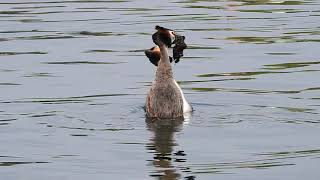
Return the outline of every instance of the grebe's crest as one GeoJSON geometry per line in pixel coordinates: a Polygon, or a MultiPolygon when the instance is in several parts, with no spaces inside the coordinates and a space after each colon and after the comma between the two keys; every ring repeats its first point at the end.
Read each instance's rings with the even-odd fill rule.
{"type": "Polygon", "coordinates": [[[175,32],[173,30],[162,27],[157,25],[155,28],[158,31],[152,35],[153,42],[157,45],[161,45],[159,44],[162,43],[166,45],[167,47],[171,47],[171,46],[175,39],[175,32]]]}

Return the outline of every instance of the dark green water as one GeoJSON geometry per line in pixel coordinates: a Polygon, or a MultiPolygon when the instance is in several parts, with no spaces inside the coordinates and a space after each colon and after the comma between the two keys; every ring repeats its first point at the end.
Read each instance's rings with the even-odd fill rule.
{"type": "Polygon", "coordinates": [[[179,1],[165,1],[51,0],[1,0],[0,5],[0,180],[108,179],[163,179],[167,180],[182,179],[238,179],[249,180],[264,179],[269,180],[318,179],[320,160],[320,60],[319,56],[320,46],[320,0],[299,0],[289,1],[267,0],[204,1],[199,0],[179,1]],[[153,123],[145,120],[143,107],[147,91],[154,77],[155,68],[148,61],[143,51],[153,46],[151,35],[156,24],[171,28],[184,35],[189,46],[182,61],[174,66],[175,77],[195,111],[188,121],[163,121],[153,123]]]}

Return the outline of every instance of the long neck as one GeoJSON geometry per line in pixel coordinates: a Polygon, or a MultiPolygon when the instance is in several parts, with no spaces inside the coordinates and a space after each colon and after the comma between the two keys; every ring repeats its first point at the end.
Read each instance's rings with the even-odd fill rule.
{"type": "Polygon", "coordinates": [[[160,51],[160,62],[159,60],[156,74],[156,81],[166,80],[170,78],[173,78],[173,75],[171,66],[168,53],[168,49],[164,44],[160,44],[162,45],[159,45],[160,51]]]}
{"type": "Polygon", "coordinates": [[[159,44],[161,58],[160,58],[161,60],[160,61],[164,62],[169,65],[170,65],[170,62],[168,52],[168,47],[167,49],[166,45],[162,44],[160,46],[159,44]]]}

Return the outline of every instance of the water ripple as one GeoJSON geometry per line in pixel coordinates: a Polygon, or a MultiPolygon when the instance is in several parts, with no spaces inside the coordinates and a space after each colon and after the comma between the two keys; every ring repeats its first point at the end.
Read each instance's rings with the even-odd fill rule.
{"type": "Polygon", "coordinates": [[[80,32],[76,32],[72,34],[78,35],[93,36],[118,36],[127,35],[123,33],[105,32],[94,32],[86,31],[82,31],[80,32]]]}
{"type": "Polygon", "coordinates": [[[214,87],[216,88],[202,87],[195,87],[191,88],[183,88],[186,89],[194,91],[207,92],[217,91],[228,92],[239,92],[257,94],[267,94],[271,93],[276,94],[297,94],[308,91],[319,91],[320,89],[319,87],[309,88],[304,89],[300,90],[273,90],[255,89],[237,88],[222,88],[214,87]]]}
{"type": "Polygon", "coordinates": [[[131,1],[123,0],[89,0],[91,1],[85,0],[62,0],[60,1],[40,1],[34,2],[30,1],[24,2],[1,2],[0,5],[2,4],[5,5],[16,5],[33,4],[59,4],[82,3],[94,3],[92,4],[99,3],[118,3],[129,2],[131,1]]]}
{"type": "Polygon", "coordinates": [[[320,39],[308,38],[299,38],[291,36],[283,36],[271,37],[253,36],[242,36],[238,37],[227,37],[226,40],[229,40],[241,43],[246,43],[263,44],[282,43],[294,43],[311,42],[320,42],[320,39]]]}
{"type": "Polygon", "coordinates": [[[50,163],[48,162],[44,162],[40,161],[30,162],[16,161],[10,161],[6,162],[0,161],[0,167],[3,166],[13,166],[25,164],[37,164],[50,163]]]}
{"type": "Polygon", "coordinates": [[[192,172],[196,174],[201,174],[208,173],[212,174],[213,173],[219,173],[217,174],[223,173],[226,171],[231,171],[235,169],[265,169],[274,167],[285,166],[292,166],[296,164],[292,163],[287,163],[279,161],[276,159],[265,159],[261,160],[246,161],[232,162],[215,163],[209,164],[193,164],[189,166],[194,170],[192,172]]]}
{"type": "Polygon", "coordinates": [[[78,103],[91,102],[90,99],[93,98],[109,97],[120,96],[124,96],[133,95],[131,94],[98,94],[94,95],[76,96],[71,97],[55,98],[31,98],[24,100],[5,101],[0,101],[0,103],[6,104],[17,103],[34,103],[51,104],[59,104],[74,103],[78,103]]]}
{"type": "Polygon", "coordinates": [[[309,62],[302,62],[286,63],[275,64],[263,65],[266,66],[264,69],[273,70],[277,70],[288,69],[293,68],[306,67],[311,65],[320,64],[320,61],[313,61],[309,62]]]}
{"type": "Polygon", "coordinates": [[[40,35],[38,36],[29,36],[17,37],[14,39],[23,40],[40,40],[55,39],[67,39],[78,38],[82,38],[80,37],[68,35],[40,35]]]}
{"type": "Polygon", "coordinates": [[[59,65],[74,65],[89,64],[105,65],[117,64],[121,64],[126,62],[106,62],[90,61],[66,61],[62,62],[58,61],[56,62],[47,62],[44,64],[59,65]]]}
{"type": "Polygon", "coordinates": [[[22,84],[14,83],[1,83],[0,81],[0,86],[17,86],[22,84]]]}
{"type": "Polygon", "coordinates": [[[21,55],[29,55],[27,54],[32,55],[39,55],[48,54],[48,52],[34,51],[30,52],[0,52],[0,56],[6,56],[21,55]]]}
{"type": "Polygon", "coordinates": [[[259,156],[276,157],[283,159],[290,158],[307,157],[320,157],[320,149],[309,149],[307,150],[288,151],[272,152],[266,153],[262,153],[258,154],[259,156]]]}

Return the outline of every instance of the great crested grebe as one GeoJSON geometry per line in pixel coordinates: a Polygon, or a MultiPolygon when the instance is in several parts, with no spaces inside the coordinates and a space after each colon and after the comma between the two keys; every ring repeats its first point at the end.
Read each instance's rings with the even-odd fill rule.
{"type": "MultiPolygon", "coordinates": [[[[173,31],[156,25],[157,32],[152,35],[153,41],[157,46],[145,51],[145,53],[149,59],[157,68],[156,72],[155,79],[150,89],[146,99],[146,103],[145,107],[146,111],[146,116],[150,118],[176,118],[183,117],[185,113],[191,112],[192,108],[186,100],[182,91],[178,84],[174,79],[171,65],[170,63],[174,60],[168,55],[168,48],[174,43],[175,39],[182,39],[173,31]]],[[[182,55],[182,51],[186,46],[184,43],[185,47],[181,49],[181,46],[175,46],[176,50],[173,57],[179,57],[175,59],[177,63],[182,55]]]]}

